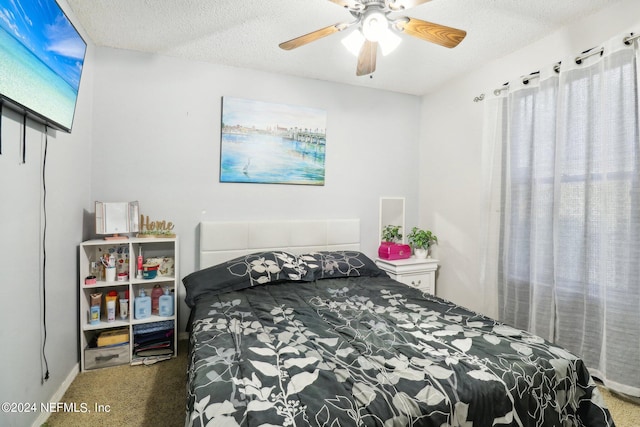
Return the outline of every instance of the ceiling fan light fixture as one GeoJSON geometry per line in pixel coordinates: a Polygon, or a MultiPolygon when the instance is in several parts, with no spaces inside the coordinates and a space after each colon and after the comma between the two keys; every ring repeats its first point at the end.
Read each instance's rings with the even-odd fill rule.
{"type": "Polygon", "coordinates": [[[359,54],[362,46],[365,40],[365,38],[359,29],[355,29],[357,30],[351,32],[345,37],[341,41],[347,50],[357,57],[359,54]]]}
{"type": "Polygon", "coordinates": [[[395,50],[399,45],[401,41],[401,37],[400,37],[393,32],[387,29],[381,38],[380,37],[379,43],[383,56],[386,56],[395,50]]]}
{"type": "Polygon", "coordinates": [[[362,31],[364,36],[367,40],[375,42],[379,41],[381,37],[383,37],[384,33],[388,31],[388,21],[385,15],[378,11],[373,11],[367,13],[362,22],[362,31]]]}

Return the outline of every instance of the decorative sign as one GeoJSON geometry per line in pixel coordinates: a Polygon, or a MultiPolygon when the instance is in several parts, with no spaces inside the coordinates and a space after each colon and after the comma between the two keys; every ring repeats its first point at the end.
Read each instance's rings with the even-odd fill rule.
{"type": "Polygon", "coordinates": [[[139,232],[136,237],[176,237],[175,233],[173,233],[174,225],[171,221],[162,220],[150,221],[149,216],[145,216],[141,214],[140,217],[139,228],[139,232]]]}

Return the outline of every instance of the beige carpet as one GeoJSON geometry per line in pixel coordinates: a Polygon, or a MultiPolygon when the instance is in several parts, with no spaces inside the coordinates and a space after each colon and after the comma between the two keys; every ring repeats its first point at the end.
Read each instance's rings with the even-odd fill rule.
{"type": "Polygon", "coordinates": [[[640,427],[640,399],[634,398],[627,398],[611,392],[601,387],[601,389],[603,396],[612,415],[614,421],[617,427],[640,427]]]}
{"type": "Polygon", "coordinates": [[[179,341],[178,357],[147,366],[133,366],[125,365],[79,373],[62,398],[62,402],[73,403],[80,410],[83,402],[90,412],[83,413],[75,412],[61,412],[53,413],[44,425],[54,427],[107,427],[124,426],[131,427],[184,426],[185,418],[187,354],[187,341],[179,341]],[[96,412],[96,404],[98,409],[105,412],[96,412]]]}
{"type": "MultiPolygon", "coordinates": [[[[84,413],[62,412],[52,414],[44,426],[53,427],[103,427],[125,426],[129,427],[184,426],[185,418],[186,377],[187,361],[187,341],[180,341],[178,357],[148,366],[122,366],[80,373],[70,386],[61,401],[80,407],[84,403],[90,412],[84,413]],[[108,412],[96,412],[96,405],[106,409],[108,404],[108,412]]],[[[602,389],[603,394],[617,427],[640,427],[640,405],[631,399],[627,399],[602,389]]]]}

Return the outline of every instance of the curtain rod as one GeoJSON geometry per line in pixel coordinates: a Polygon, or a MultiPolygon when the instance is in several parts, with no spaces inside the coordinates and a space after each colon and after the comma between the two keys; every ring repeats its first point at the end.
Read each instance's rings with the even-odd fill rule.
{"type": "MultiPolygon", "coordinates": [[[[589,49],[583,52],[573,60],[579,65],[582,64],[582,61],[592,56],[598,55],[602,56],[604,53],[604,47],[597,48],[599,49],[593,48],[589,49]]],[[[640,38],[640,34],[629,33],[631,34],[623,38],[622,42],[626,45],[630,45],[640,38]]],[[[532,80],[540,77],[540,71],[535,71],[526,76],[522,77],[522,83],[526,85],[532,80]]],[[[498,88],[493,91],[496,96],[500,94],[504,90],[506,90],[510,87],[509,82],[505,82],[502,87],[498,88]]],[[[473,102],[479,102],[485,99],[485,94],[483,93],[473,98],[473,102]]],[[[561,62],[557,62],[553,67],[553,70],[558,74],[560,71],[561,62]]]]}
{"type": "Polygon", "coordinates": [[[635,34],[635,36],[632,32],[631,35],[624,38],[623,41],[626,45],[630,45],[631,44],[640,37],[640,34],[635,34]]]}

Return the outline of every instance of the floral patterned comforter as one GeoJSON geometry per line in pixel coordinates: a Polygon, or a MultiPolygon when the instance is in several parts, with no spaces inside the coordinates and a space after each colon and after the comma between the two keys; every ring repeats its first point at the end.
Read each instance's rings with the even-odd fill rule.
{"type": "Polygon", "coordinates": [[[582,360],[534,335],[510,327],[384,277],[348,277],[304,282],[294,281],[268,284],[199,298],[192,314],[191,348],[187,392],[187,426],[424,426],[444,427],[527,426],[614,426],[609,413],[582,360]]]}

